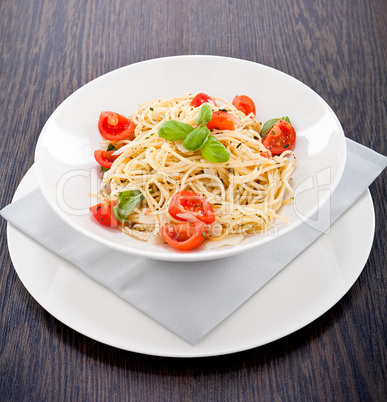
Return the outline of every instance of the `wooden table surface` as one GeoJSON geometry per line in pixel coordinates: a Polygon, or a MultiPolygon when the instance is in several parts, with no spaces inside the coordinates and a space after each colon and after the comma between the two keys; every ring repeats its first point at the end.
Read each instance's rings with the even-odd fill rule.
{"type": "MultiPolygon", "coordinates": [[[[337,114],[347,136],[381,153],[386,153],[387,7],[385,0],[349,0],[333,1],[287,0],[164,0],[159,1],[141,0],[57,0],[0,0],[0,80],[1,208],[9,203],[20,181],[34,161],[34,149],[44,123],[63,100],[85,83],[109,71],[139,61],[172,55],[207,54],[242,58],[274,67],[302,81],[322,96],[337,114]]],[[[261,401],[303,400],[308,401],[380,401],[386,398],[386,202],[386,176],[384,172],[370,187],[376,214],[376,236],[369,259],[362,274],[350,291],[330,310],[321,317],[295,333],[265,346],[231,355],[196,359],[178,359],[155,357],[115,349],[79,334],[50,315],[29,295],[16,274],[8,252],[5,221],[1,219],[0,292],[0,401],[84,400],[261,401]]]]}

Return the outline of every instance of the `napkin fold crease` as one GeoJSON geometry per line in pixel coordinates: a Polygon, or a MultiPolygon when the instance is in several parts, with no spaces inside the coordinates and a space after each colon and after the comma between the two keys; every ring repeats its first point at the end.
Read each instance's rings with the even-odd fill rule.
{"type": "Polygon", "coordinates": [[[387,158],[347,138],[347,159],[343,176],[329,203],[325,204],[320,212],[329,207],[330,221],[322,220],[321,226],[315,227],[303,223],[292,231],[270,242],[243,254],[218,260],[186,263],[158,261],[121,253],[104,246],[81,234],[61,220],[50,207],[38,188],[19,200],[12,203],[0,211],[0,215],[10,223],[54,252],[74,264],[91,277],[193,345],[197,344],[201,339],[232,313],[328,229],[330,225],[356,201],[387,165],[387,158]]]}

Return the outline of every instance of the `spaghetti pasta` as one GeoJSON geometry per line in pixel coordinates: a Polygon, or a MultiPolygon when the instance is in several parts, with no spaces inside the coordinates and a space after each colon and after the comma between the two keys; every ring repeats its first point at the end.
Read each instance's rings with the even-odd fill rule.
{"type": "Polygon", "coordinates": [[[193,191],[205,197],[214,210],[219,231],[216,235],[209,231],[206,236],[209,240],[219,240],[229,235],[257,233],[268,228],[276,218],[287,220],[277,214],[278,210],[292,199],[292,190],[289,181],[296,164],[296,158],[293,152],[288,150],[275,157],[263,146],[259,133],[261,126],[252,112],[247,116],[225,100],[214,97],[215,104],[207,103],[213,112],[223,110],[233,115],[240,121],[240,125],[233,130],[213,130],[210,135],[214,136],[226,149],[231,155],[226,162],[216,163],[205,160],[200,150],[188,151],[182,145],[183,141],[169,141],[159,136],[158,131],[164,122],[174,120],[196,127],[200,108],[191,106],[192,95],[188,95],[158,99],[140,105],[130,118],[135,125],[134,140],[102,141],[102,147],[105,151],[110,143],[117,149],[113,154],[116,158],[109,169],[103,175],[101,186],[101,197],[111,202],[117,201],[121,191],[134,190],[141,192],[144,201],[138,204],[120,227],[125,233],[146,241],[152,233],[157,234],[163,225],[180,222],[168,214],[168,207],[174,194],[183,190],[193,191]]]}

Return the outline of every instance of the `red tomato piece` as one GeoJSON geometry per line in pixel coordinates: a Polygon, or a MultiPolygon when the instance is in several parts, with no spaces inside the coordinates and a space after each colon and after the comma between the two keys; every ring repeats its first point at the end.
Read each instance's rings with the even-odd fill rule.
{"type": "Polygon", "coordinates": [[[239,111],[243,112],[246,116],[252,113],[256,116],[256,108],[254,103],[252,99],[249,97],[245,95],[238,95],[240,96],[235,96],[232,102],[232,103],[239,111]]]}
{"type": "Polygon", "coordinates": [[[296,133],[292,125],[284,120],[280,119],[272,126],[262,140],[262,144],[274,155],[278,155],[286,150],[290,150],[294,149],[295,144],[296,140],[296,133]]]}
{"type": "Polygon", "coordinates": [[[216,106],[214,99],[213,99],[208,95],[204,93],[198,93],[193,99],[190,104],[191,106],[198,107],[204,103],[211,103],[216,106]]]}
{"type": "Polygon", "coordinates": [[[198,247],[202,244],[205,239],[204,237],[205,231],[205,224],[199,221],[197,222],[187,222],[175,225],[170,225],[164,226],[160,228],[160,232],[163,238],[168,244],[177,249],[184,251],[192,250],[198,247]]]}
{"type": "Polygon", "coordinates": [[[230,113],[223,111],[216,111],[214,112],[213,112],[211,121],[207,123],[207,128],[210,130],[234,130],[240,126],[241,124],[240,120],[235,116],[230,113]]]}
{"type": "Polygon", "coordinates": [[[131,120],[119,114],[113,112],[107,111],[103,111],[100,115],[98,124],[98,128],[101,135],[106,139],[112,141],[118,141],[128,137],[130,140],[134,140],[134,131],[136,126],[131,120]]]}
{"type": "Polygon", "coordinates": [[[203,196],[192,191],[182,191],[175,193],[171,200],[168,211],[171,216],[178,220],[187,221],[187,214],[207,224],[212,224],[215,220],[215,214],[213,209],[210,203],[203,196]]]}
{"type": "Polygon", "coordinates": [[[101,224],[105,226],[112,227],[117,227],[118,223],[116,218],[113,212],[113,208],[115,204],[115,203],[106,202],[102,202],[102,203],[90,207],[90,211],[95,219],[101,224]]]}
{"type": "Polygon", "coordinates": [[[266,158],[269,159],[271,158],[271,154],[270,151],[263,151],[265,152],[261,152],[260,155],[261,156],[266,158]]]}
{"type": "Polygon", "coordinates": [[[108,169],[110,169],[112,165],[113,162],[117,159],[119,155],[114,155],[112,154],[116,151],[107,151],[97,150],[94,152],[94,156],[97,162],[102,166],[108,169]]]}

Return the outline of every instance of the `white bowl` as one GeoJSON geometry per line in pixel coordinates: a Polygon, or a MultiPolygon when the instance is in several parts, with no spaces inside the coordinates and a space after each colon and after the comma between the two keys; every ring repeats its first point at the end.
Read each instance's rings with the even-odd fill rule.
{"type": "Polygon", "coordinates": [[[330,197],[342,175],[346,157],[345,137],[341,126],[333,111],[321,97],[304,84],[288,75],[269,67],[244,60],[213,56],[177,56],[151,60],[130,65],[108,73],[90,82],[73,93],[56,109],[43,128],[36,147],[35,160],[37,176],[41,190],[49,204],[66,223],[87,236],[113,249],[130,254],[156,259],[175,261],[194,261],[216,259],[240,253],[273,240],[308,220],[313,224],[311,217],[330,197]],[[97,192],[99,181],[98,173],[99,169],[93,155],[101,140],[97,126],[98,117],[102,110],[112,110],[124,115],[130,115],[139,104],[160,97],[172,97],[187,93],[203,92],[231,101],[235,95],[245,94],[251,97],[256,105],[258,118],[263,122],[274,117],[289,116],[298,136],[295,149],[298,161],[291,185],[295,191],[295,199],[293,203],[283,206],[278,212],[289,220],[288,224],[276,222],[267,233],[247,237],[238,245],[209,250],[198,249],[188,252],[180,252],[167,245],[154,245],[123,235],[119,230],[103,227],[90,217],[88,208],[97,202],[89,197],[89,193],[97,192]]]}

